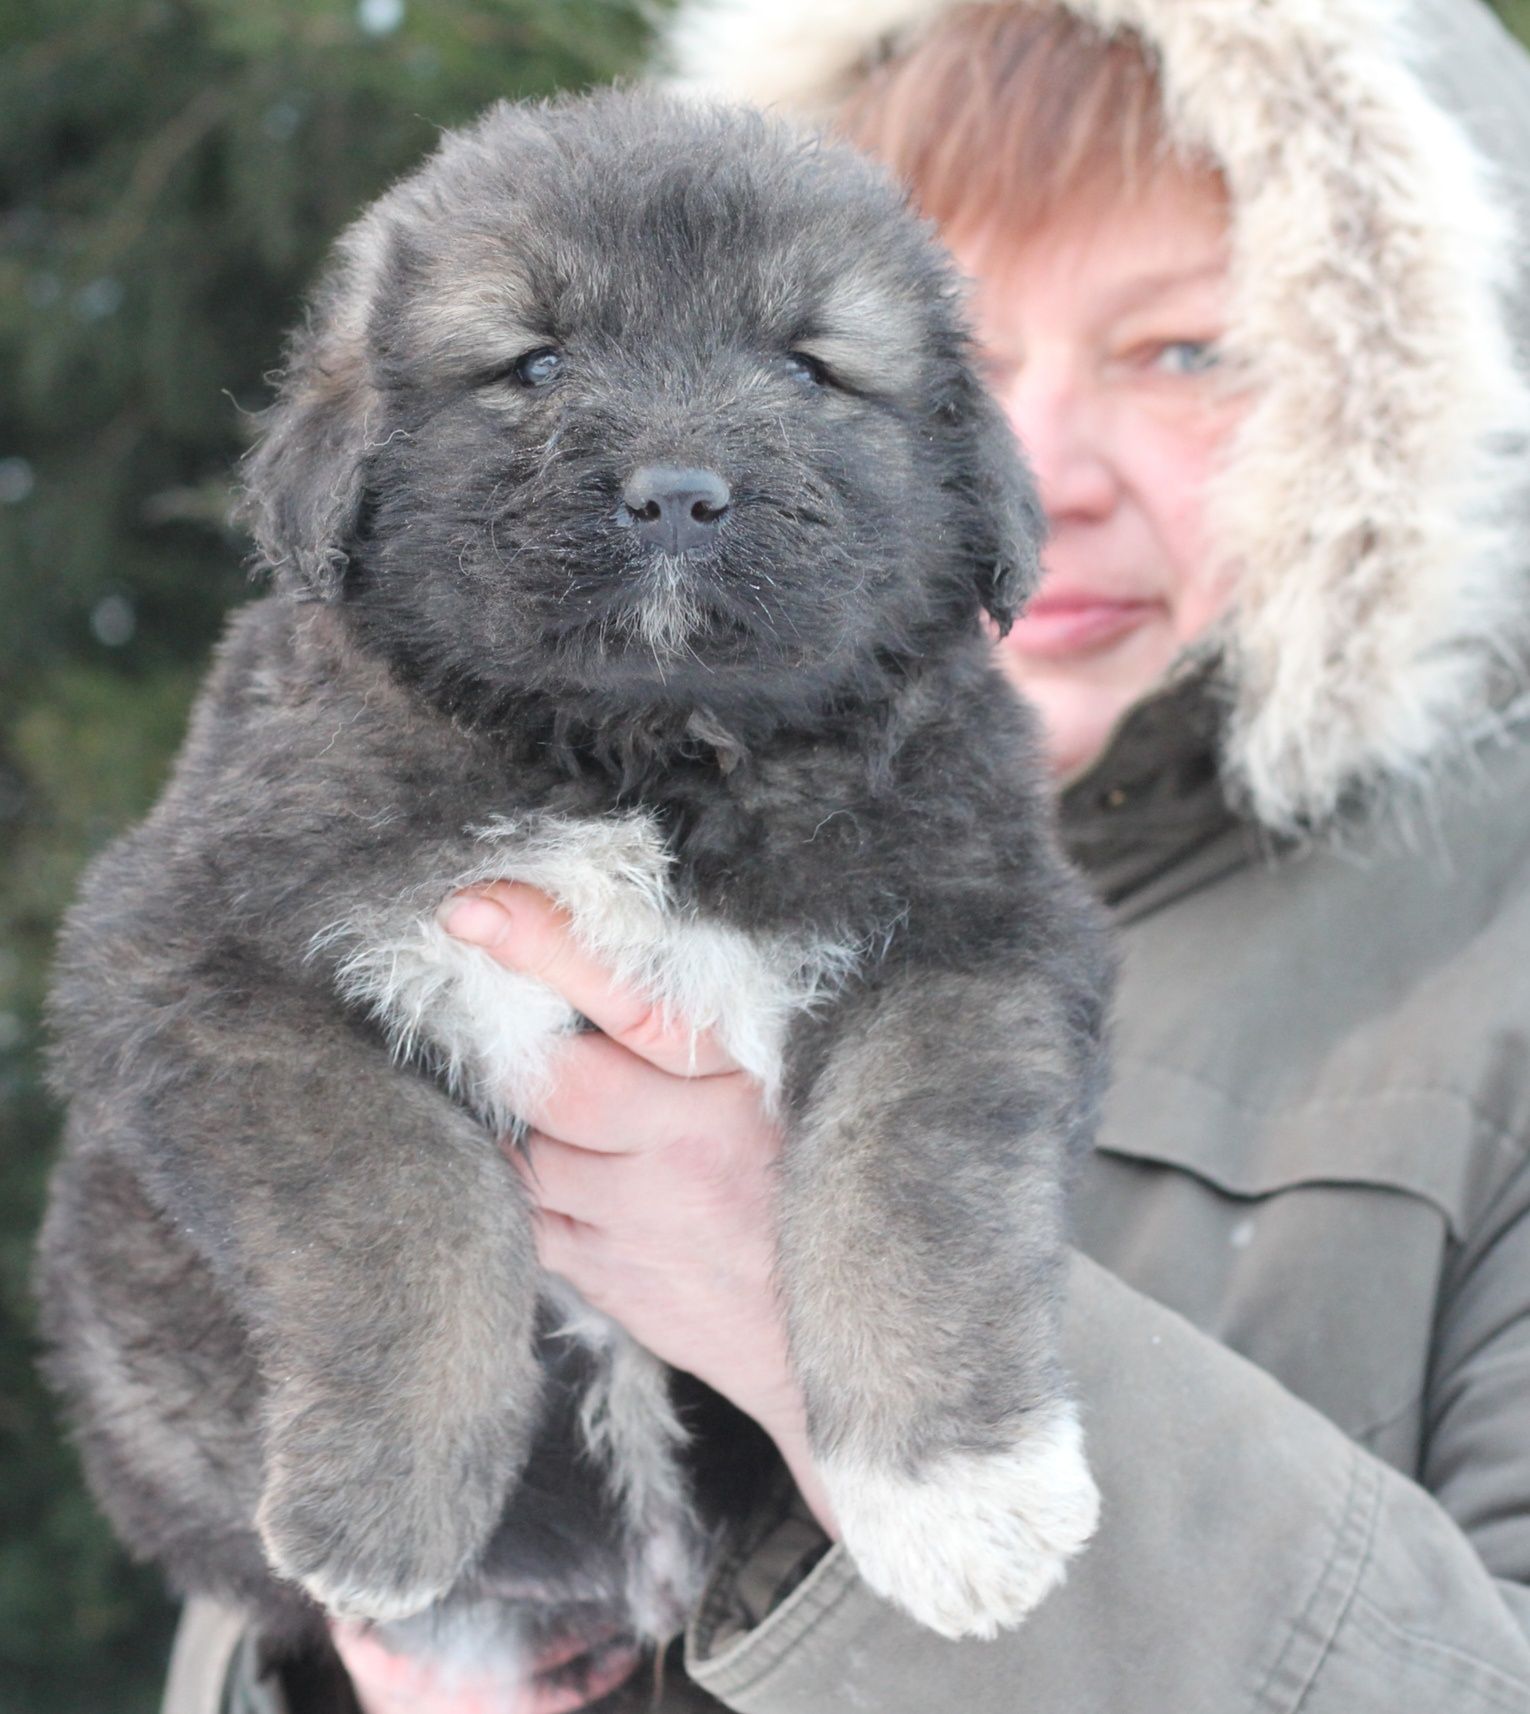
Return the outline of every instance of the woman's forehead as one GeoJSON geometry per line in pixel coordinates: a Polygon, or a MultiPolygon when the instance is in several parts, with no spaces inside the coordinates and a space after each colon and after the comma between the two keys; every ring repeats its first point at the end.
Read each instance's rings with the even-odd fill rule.
{"type": "Polygon", "coordinates": [[[1059,210],[1046,224],[1017,238],[1006,231],[1001,209],[979,229],[945,236],[961,267],[972,277],[975,300],[984,308],[1038,289],[1087,295],[1092,312],[1120,315],[1163,300],[1219,294],[1225,286],[1230,262],[1230,230],[1226,196],[1216,178],[1167,170],[1132,198],[1101,196],[1059,210]]]}

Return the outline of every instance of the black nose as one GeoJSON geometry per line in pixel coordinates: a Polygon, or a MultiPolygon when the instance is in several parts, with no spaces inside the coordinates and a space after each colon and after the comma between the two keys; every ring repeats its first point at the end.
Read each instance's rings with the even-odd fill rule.
{"type": "Polygon", "coordinates": [[[667,554],[678,555],[709,545],[731,500],[730,488],[719,474],[703,469],[654,466],[639,468],[624,486],[621,520],[635,528],[645,540],[667,554]]]}

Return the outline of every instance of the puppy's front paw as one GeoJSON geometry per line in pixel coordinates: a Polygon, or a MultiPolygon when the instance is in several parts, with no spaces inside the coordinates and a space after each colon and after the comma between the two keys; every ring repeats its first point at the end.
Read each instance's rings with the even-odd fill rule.
{"type": "Polygon", "coordinates": [[[1006,1451],[991,1454],[949,1453],[915,1477],[845,1460],[825,1460],[823,1475],[845,1544],[867,1584],[923,1624],[949,1637],[993,1637],[999,1629],[1017,1624],[1064,1578],[1067,1560],[1086,1543],[1097,1523],[1100,1496],[1084,1461],[1081,1430],[1072,1406],[1060,1405],[1037,1415],[1024,1438],[1006,1451]]]}
{"type": "Polygon", "coordinates": [[[278,1575],[299,1585],[333,1617],[379,1622],[402,1619],[427,1609],[450,1590],[482,1547],[498,1506],[487,1509],[466,1484],[450,1485],[427,1481],[418,1470],[388,1476],[385,1458],[372,1467],[337,1468],[332,1461],[274,1468],[255,1521],[269,1562],[278,1575]]]}

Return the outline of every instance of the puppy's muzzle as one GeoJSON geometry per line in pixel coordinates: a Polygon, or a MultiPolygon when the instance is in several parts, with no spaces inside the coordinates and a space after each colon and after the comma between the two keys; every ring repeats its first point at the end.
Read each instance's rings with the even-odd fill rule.
{"type": "Polygon", "coordinates": [[[623,526],[634,528],[645,542],[664,554],[676,557],[710,547],[715,541],[719,525],[731,502],[731,491],[726,481],[717,473],[705,469],[647,466],[637,469],[625,485],[617,519],[623,526]]]}

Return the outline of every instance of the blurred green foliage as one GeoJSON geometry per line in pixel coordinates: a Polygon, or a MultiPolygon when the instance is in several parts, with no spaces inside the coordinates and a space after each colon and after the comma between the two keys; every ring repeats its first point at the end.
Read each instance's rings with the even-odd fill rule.
{"type": "Polygon", "coordinates": [[[226,530],[230,473],[244,438],[243,413],[268,401],[266,380],[329,239],[367,199],[429,151],[439,128],[466,119],[496,97],[541,94],[635,70],[647,46],[640,0],[0,0],[0,851],[0,1630],[0,1714],[133,1714],[156,1707],[172,1618],[155,1573],[128,1568],[83,1494],[73,1458],[33,1374],[28,1259],[57,1118],[39,1082],[38,1022],[51,936],[83,860],[145,809],[159,785],[220,616],[247,593],[243,543],[226,530]]]}
{"type": "MultiPolygon", "coordinates": [[[[156,1706],[172,1615],[153,1574],[128,1567],[92,1511],[32,1368],[28,1260],[57,1118],[39,1080],[39,1014],[51,935],[83,860],[149,805],[179,734],[189,697],[223,612],[246,594],[242,543],[225,529],[230,472],[243,440],[241,414],[267,401],[265,379],[329,239],[359,206],[429,149],[437,132],[493,100],[601,81],[641,64],[649,0],[0,0],[0,852],[0,1592],[0,1714],[139,1714],[156,1706]]],[[[1500,0],[1499,11],[1530,41],[1530,0],[1500,0]]]]}

